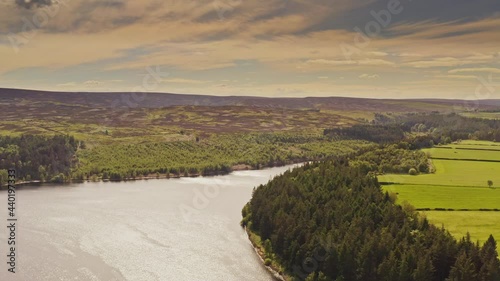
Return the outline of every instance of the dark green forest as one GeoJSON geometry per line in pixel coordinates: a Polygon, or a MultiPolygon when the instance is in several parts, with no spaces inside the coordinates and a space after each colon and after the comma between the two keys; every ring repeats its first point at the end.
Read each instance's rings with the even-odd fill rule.
{"type": "Polygon", "coordinates": [[[0,136],[0,185],[5,184],[6,175],[8,169],[15,169],[18,179],[27,181],[36,180],[58,182],[63,182],[71,175],[71,169],[75,164],[76,159],[75,154],[78,144],[73,137],[60,135],[51,137],[28,135],[18,137],[0,136]]]}
{"type": "Polygon", "coordinates": [[[427,154],[419,150],[410,150],[411,145],[406,142],[401,142],[396,144],[380,146],[379,148],[372,149],[356,157],[351,163],[352,166],[359,167],[364,174],[371,172],[374,172],[380,174],[390,173],[403,174],[408,173],[414,175],[421,173],[427,173],[431,172],[429,161],[427,154]]]}
{"type": "Polygon", "coordinates": [[[285,268],[285,274],[296,280],[367,281],[495,281],[500,280],[500,263],[496,249],[496,240],[491,236],[482,248],[474,243],[467,237],[457,242],[448,232],[432,225],[424,218],[420,217],[411,206],[400,206],[395,204],[387,193],[383,193],[376,177],[367,174],[358,167],[352,167],[345,158],[318,163],[314,163],[289,171],[256,189],[250,202],[244,207],[242,224],[252,232],[261,236],[266,252],[266,258],[277,262],[285,268]]]}
{"type": "Polygon", "coordinates": [[[440,136],[444,138],[448,138],[454,141],[468,139],[472,139],[490,141],[500,141],[500,120],[492,120],[480,118],[474,118],[466,117],[456,114],[449,114],[445,115],[441,114],[409,114],[402,116],[396,116],[394,122],[400,125],[405,132],[422,133],[429,133],[435,136],[440,136]]]}

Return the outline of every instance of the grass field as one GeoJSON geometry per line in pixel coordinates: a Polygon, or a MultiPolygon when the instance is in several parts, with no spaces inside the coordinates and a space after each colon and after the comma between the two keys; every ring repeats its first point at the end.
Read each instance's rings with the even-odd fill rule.
{"type": "Polygon", "coordinates": [[[384,190],[390,192],[398,193],[398,202],[401,203],[405,201],[409,202],[417,208],[433,208],[472,209],[476,210],[483,209],[500,209],[500,189],[492,189],[485,187],[467,187],[445,186],[423,185],[391,185],[384,186],[384,190]]]}
{"type": "Polygon", "coordinates": [[[461,150],[483,150],[496,151],[500,151],[500,145],[475,145],[453,144],[455,145],[447,146],[441,146],[444,148],[453,148],[461,150]]]}
{"type": "MultiPolygon", "coordinates": [[[[421,212],[428,218],[430,222],[438,226],[444,226],[452,235],[459,239],[465,236],[469,232],[473,241],[479,241],[482,243],[492,234],[496,239],[500,239],[500,212],[487,212],[465,211],[456,211],[452,212],[440,211],[426,211],[428,212],[421,212]]],[[[496,249],[500,249],[498,245],[496,249]]]]}
{"type": "Polygon", "coordinates": [[[492,234],[500,240],[500,212],[478,211],[480,209],[500,209],[500,162],[485,162],[489,161],[500,161],[500,143],[477,141],[464,141],[459,144],[448,145],[451,149],[436,148],[425,150],[433,158],[445,158],[431,160],[436,171],[432,174],[425,174],[416,176],[404,175],[384,175],[379,177],[379,182],[393,183],[397,184],[382,186],[385,191],[396,193],[398,197],[398,203],[408,202],[417,208],[421,209],[428,208],[433,209],[437,208],[452,209],[456,211],[428,211],[422,212],[432,223],[439,226],[443,225],[453,235],[458,238],[464,237],[469,231],[473,240],[483,242],[492,234]],[[482,151],[476,149],[499,149],[499,151],[482,151]],[[488,188],[488,180],[493,181],[493,188],[488,188]],[[471,159],[480,161],[466,161],[457,159],[471,159]],[[468,209],[472,211],[463,211],[459,209],[468,209]]]}
{"type": "Polygon", "coordinates": [[[432,185],[467,186],[482,187],[488,187],[487,182],[488,180],[492,180],[495,186],[500,186],[500,163],[488,162],[465,161],[445,160],[433,160],[432,162],[436,169],[435,174],[425,174],[417,176],[403,175],[384,175],[379,177],[380,182],[398,183],[405,184],[432,185]]]}
{"type": "Polygon", "coordinates": [[[464,140],[460,142],[459,145],[464,145],[481,146],[500,146],[500,142],[483,141],[469,140],[464,140]]]}
{"type": "Polygon", "coordinates": [[[427,149],[423,151],[430,153],[431,157],[434,158],[460,159],[481,160],[496,161],[500,161],[500,147],[486,148],[482,147],[478,148],[473,148],[474,150],[469,149],[469,147],[464,146],[460,146],[461,149],[457,149],[456,150],[457,146],[452,146],[452,149],[438,148],[427,149]],[[498,149],[498,151],[478,150],[474,149],[490,149],[494,150],[498,149]]]}

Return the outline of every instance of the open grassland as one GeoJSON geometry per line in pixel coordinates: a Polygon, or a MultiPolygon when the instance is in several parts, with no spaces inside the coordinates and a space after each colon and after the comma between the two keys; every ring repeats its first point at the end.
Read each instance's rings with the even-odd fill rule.
{"type": "Polygon", "coordinates": [[[489,235],[493,235],[496,239],[500,239],[500,212],[488,212],[466,211],[457,211],[453,212],[439,211],[427,211],[422,213],[428,218],[430,222],[438,226],[444,226],[452,235],[459,239],[465,236],[469,232],[473,241],[480,241],[480,243],[485,242],[489,235]]]}
{"type": "Polygon", "coordinates": [[[469,140],[463,140],[459,142],[458,145],[464,145],[476,147],[477,146],[484,146],[489,147],[493,146],[498,147],[500,146],[500,142],[483,141],[469,140]]]}
{"type": "Polygon", "coordinates": [[[416,176],[406,175],[384,175],[379,177],[379,182],[407,184],[428,185],[468,186],[477,187],[488,187],[487,182],[488,180],[492,180],[495,186],[500,186],[500,163],[492,162],[463,161],[449,160],[432,160],[433,164],[436,170],[435,174],[424,174],[416,176]]]}
{"type": "Polygon", "coordinates": [[[428,208],[432,209],[439,208],[452,209],[456,210],[463,209],[477,210],[482,209],[500,209],[500,189],[494,189],[486,187],[468,187],[446,186],[424,185],[389,185],[383,187],[385,191],[397,193],[398,203],[409,202],[418,209],[428,208]]]}
{"type": "Polygon", "coordinates": [[[450,148],[444,148],[438,147],[424,150],[424,152],[431,154],[431,158],[465,160],[497,161],[500,162],[500,147],[495,147],[489,148],[492,150],[483,150],[486,149],[482,146],[479,148],[468,149],[468,147],[462,146],[459,147],[455,146],[450,146],[450,148]]]}

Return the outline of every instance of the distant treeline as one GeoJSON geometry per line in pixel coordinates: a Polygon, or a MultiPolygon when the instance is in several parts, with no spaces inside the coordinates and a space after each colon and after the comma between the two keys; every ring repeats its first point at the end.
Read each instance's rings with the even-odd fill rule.
{"type": "Polygon", "coordinates": [[[451,114],[418,114],[414,114],[386,116],[381,114],[377,114],[373,124],[366,124],[356,125],[346,128],[337,128],[324,130],[325,135],[333,138],[342,139],[355,139],[371,141],[382,144],[395,143],[402,141],[408,142],[413,150],[432,146],[436,144],[446,144],[459,140],[470,139],[492,141],[500,141],[500,120],[494,120],[464,117],[455,113],[451,114]]]}
{"type": "Polygon", "coordinates": [[[403,174],[408,173],[414,175],[421,173],[427,173],[432,172],[427,154],[419,150],[410,150],[410,145],[406,142],[401,142],[397,144],[387,145],[381,146],[360,154],[350,163],[355,167],[357,167],[366,174],[370,172],[381,173],[381,174],[390,173],[403,174]]]}
{"type": "Polygon", "coordinates": [[[24,181],[39,180],[43,181],[62,182],[66,181],[70,176],[72,166],[74,166],[76,160],[75,153],[78,145],[73,137],[60,135],[51,137],[28,135],[24,135],[19,137],[0,136],[0,185],[5,184],[7,176],[7,169],[15,169],[17,174],[18,180],[24,181]]]}
{"type": "Polygon", "coordinates": [[[468,139],[473,139],[491,141],[500,141],[500,120],[494,120],[478,118],[472,118],[466,117],[456,114],[449,114],[445,115],[441,114],[411,114],[403,116],[396,116],[394,122],[401,124],[402,129],[406,132],[415,132],[430,133],[434,135],[441,136],[445,138],[449,138],[453,141],[468,139]]]}
{"type": "Polygon", "coordinates": [[[500,263],[496,249],[496,240],[491,236],[481,248],[468,237],[457,241],[446,231],[430,224],[426,219],[421,217],[409,206],[397,206],[388,194],[382,192],[376,177],[367,174],[362,169],[351,166],[345,158],[318,163],[307,164],[300,168],[289,171],[256,189],[251,200],[242,211],[243,219],[242,224],[261,237],[267,264],[278,263],[285,269],[285,273],[295,280],[320,281],[394,281],[398,280],[413,281],[444,281],[467,280],[500,281],[500,263]]]}

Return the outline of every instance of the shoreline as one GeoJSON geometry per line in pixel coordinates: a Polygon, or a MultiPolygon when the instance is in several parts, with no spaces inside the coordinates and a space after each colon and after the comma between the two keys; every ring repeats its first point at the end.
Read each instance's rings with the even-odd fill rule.
{"type": "Polygon", "coordinates": [[[275,280],[284,281],[289,281],[290,277],[284,274],[279,272],[278,269],[272,267],[272,265],[268,266],[265,263],[265,256],[264,258],[265,253],[263,251],[259,246],[254,243],[250,236],[251,231],[245,226],[244,229],[248,239],[252,247],[259,258],[262,264],[266,269],[266,270],[272,274],[275,280]]]}
{"type": "MultiPolygon", "coordinates": [[[[82,181],[80,180],[72,180],[68,182],[61,183],[55,182],[41,182],[40,180],[26,181],[22,181],[16,182],[16,188],[28,187],[33,186],[54,185],[58,185],[79,184],[92,182],[96,183],[101,182],[113,182],[117,183],[120,182],[135,181],[148,180],[171,179],[189,178],[208,177],[213,177],[230,175],[231,173],[239,171],[258,171],[267,169],[276,168],[294,165],[299,165],[311,162],[313,161],[296,161],[298,162],[287,163],[283,165],[267,166],[263,166],[259,168],[252,168],[251,166],[243,164],[234,165],[229,172],[222,172],[213,173],[208,175],[196,174],[180,175],[168,174],[160,174],[159,176],[151,175],[133,178],[127,178],[119,180],[114,180],[98,178],[97,180],[87,179],[82,181]]],[[[0,191],[9,189],[6,186],[0,186],[0,191]]]]}

